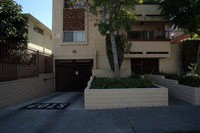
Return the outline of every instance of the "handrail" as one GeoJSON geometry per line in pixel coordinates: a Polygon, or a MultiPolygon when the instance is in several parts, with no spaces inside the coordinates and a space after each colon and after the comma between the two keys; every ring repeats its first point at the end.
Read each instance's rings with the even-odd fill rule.
{"type": "Polygon", "coordinates": [[[56,78],[57,77],[53,77],[49,78],[44,78],[43,81],[45,81],[56,78]]]}

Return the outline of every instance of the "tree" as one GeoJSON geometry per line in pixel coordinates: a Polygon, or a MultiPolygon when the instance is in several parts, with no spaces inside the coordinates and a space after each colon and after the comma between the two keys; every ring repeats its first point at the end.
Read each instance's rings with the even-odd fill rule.
{"type": "Polygon", "coordinates": [[[28,41],[28,35],[27,33],[28,29],[28,25],[27,23],[22,16],[21,11],[22,13],[22,9],[21,5],[17,4],[14,0],[1,0],[0,19],[0,41],[14,41],[16,44],[21,45],[27,45],[28,41]]]}
{"type": "MultiPolygon", "coordinates": [[[[161,0],[160,9],[161,9],[161,13],[166,16],[167,19],[172,26],[173,24],[175,28],[178,28],[186,30],[184,31],[191,34],[192,35],[196,34],[199,38],[200,36],[200,0],[161,0]]],[[[200,45],[199,48],[197,58],[197,66],[196,73],[199,74],[200,74],[200,45]]]]}
{"type": "Polygon", "coordinates": [[[131,28],[133,23],[135,23],[136,17],[134,13],[131,12],[135,9],[134,8],[135,4],[140,1],[141,3],[141,0],[90,0],[91,2],[90,4],[89,2],[90,10],[91,12],[97,16],[101,15],[101,19],[97,20],[96,24],[94,25],[98,26],[99,32],[103,35],[105,36],[108,32],[110,35],[110,37],[112,49],[114,64],[114,78],[120,78],[119,71],[119,67],[117,51],[116,46],[115,33],[122,28],[126,31],[129,31],[131,28]]]}

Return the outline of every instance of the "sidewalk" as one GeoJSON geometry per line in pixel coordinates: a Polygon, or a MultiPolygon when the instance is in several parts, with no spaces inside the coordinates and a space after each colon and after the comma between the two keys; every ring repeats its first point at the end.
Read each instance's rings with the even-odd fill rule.
{"type": "Polygon", "coordinates": [[[123,109],[109,110],[84,110],[83,105],[83,93],[54,93],[49,95],[10,107],[0,109],[0,133],[162,133],[168,131],[175,131],[180,130],[184,131],[191,130],[200,130],[200,106],[194,106],[170,97],[170,105],[167,107],[138,108],[123,109]],[[32,110],[22,109],[19,110],[19,108],[32,103],[39,103],[37,102],[48,103],[71,103],[65,110],[42,110],[36,109],[32,110]]]}

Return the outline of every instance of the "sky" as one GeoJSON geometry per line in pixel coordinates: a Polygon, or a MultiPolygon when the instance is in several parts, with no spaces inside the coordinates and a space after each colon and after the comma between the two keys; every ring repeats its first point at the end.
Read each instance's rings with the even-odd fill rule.
{"type": "Polygon", "coordinates": [[[45,25],[51,29],[52,29],[52,0],[15,0],[18,4],[22,5],[23,9],[22,8],[23,12],[21,13],[29,13],[39,20],[40,21],[45,25]]]}

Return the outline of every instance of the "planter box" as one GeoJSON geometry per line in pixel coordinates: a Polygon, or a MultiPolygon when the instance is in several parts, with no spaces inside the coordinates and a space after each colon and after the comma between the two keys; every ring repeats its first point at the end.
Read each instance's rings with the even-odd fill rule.
{"type": "Polygon", "coordinates": [[[144,107],[163,106],[168,106],[168,89],[160,86],[157,86],[157,88],[142,88],[118,89],[90,89],[91,84],[93,79],[93,77],[91,77],[91,78],[86,89],[84,94],[85,96],[85,109],[112,109],[119,108],[138,107],[144,107]]]}
{"type": "Polygon", "coordinates": [[[165,77],[160,75],[151,75],[150,77],[157,83],[155,84],[159,84],[159,85],[167,87],[169,90],[169,95],[173,96],[177,98],[190,103],[196,105],[200,105],[200,87],[192,87],[179,84],[178,85],[178,81],[169,79],[165,79],[165,77]]]}

